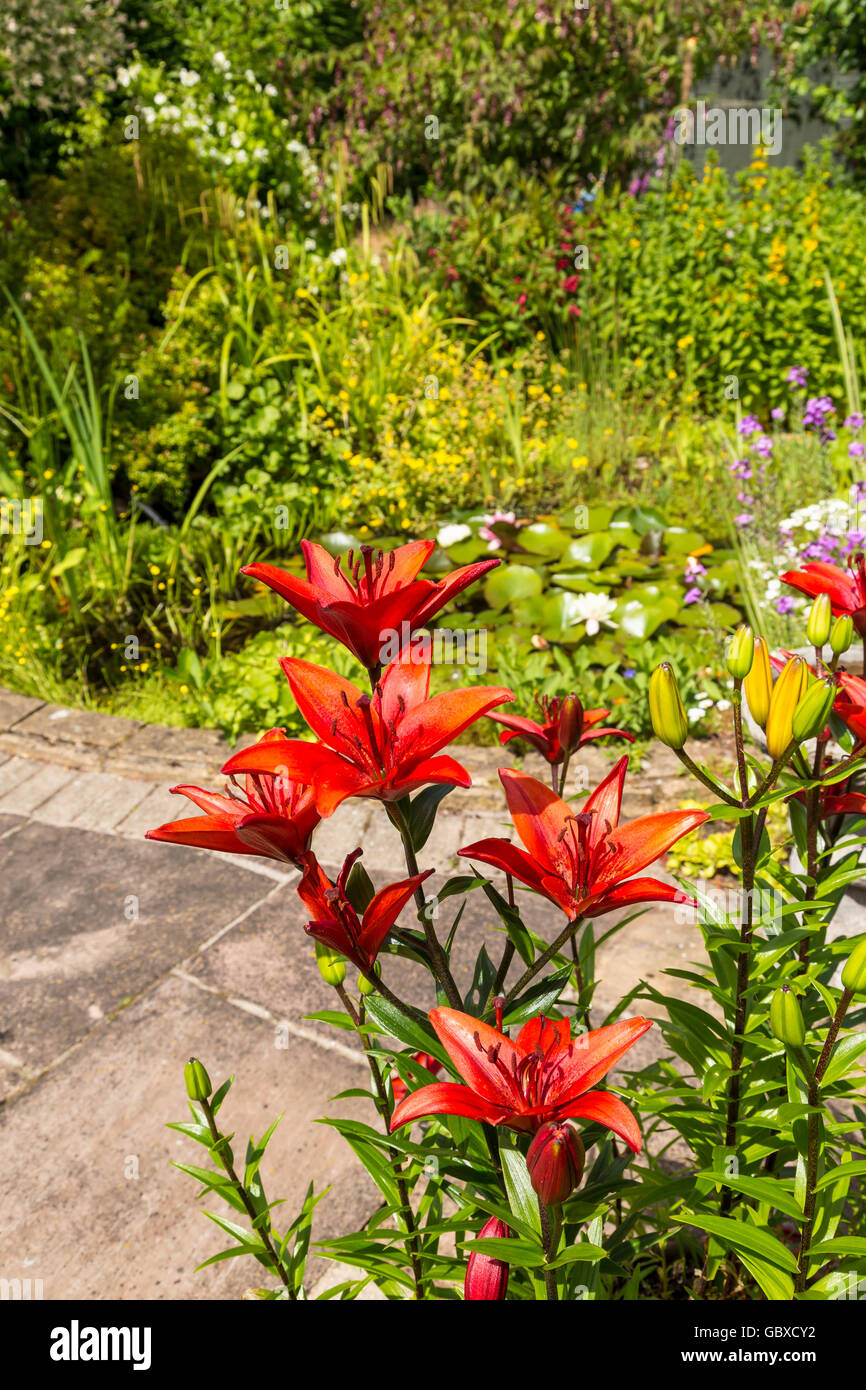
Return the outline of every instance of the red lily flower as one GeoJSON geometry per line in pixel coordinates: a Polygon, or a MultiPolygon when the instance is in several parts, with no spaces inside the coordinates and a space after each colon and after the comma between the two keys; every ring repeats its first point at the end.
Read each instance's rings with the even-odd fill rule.
{"type": "MultiPolygon", "coordinates": [[[[544,723],[510,714],[491,713],[490,718],[502,724],[506,730],[499,735],[502,746],[515,738],[523,739],[534,747],[551,765],[564,762],[565,754],[560,735],[560,718],[565,701],[557,697],[536,698],[544,723]]],[[[575,720],[574,741],[570,753],[590,741],[605,736],[619,736],[633,742],[634,736],[626,731],[609,727],[593,728],[611,713],[609,709],[584,710],[580,701],[573,696],[575,720]]]]}
{"type": "Polygon", "coordinates": [[[677,840],[710,818],[707,812],[696,810],[668,812],[645,816],[619,827],[622,790],[629,757],[624,756],[590,795],[580,814],[539,781],[518,771],[499,769],[511,816],[525,849],[499,838],[486,839],[457,851],[461,857],[482,861],[506,871],[553,902],[572,920],[578,917],[594,917],[620,906],[649,901],[672,901],[697,905],[677,888],[652,878],[631,878],[665,853],[677,840]]]}
{"type": "Polygon", "coordinates": [[[336,884],[332,885],[311,851],[303,856],[304,873],[297,891],[311,916],[311,921],[304,929],[307,934],[343,955],[367,977],[373,976],[376,958],[404,906],[420,884],[433,873],[433,869],[387,886],[376,893],[360,918],[346,896],[346,884],[351,867],[362,851],[358,849],[347,857],[336,884]]]}
{"type": "Polygon", "coordinates": [[[448,1008],[433,1008],[428,1017],[465,1084],[439,1081],[409,1094],[394,1111],[390,1130],[429,1114],[451,1114],[534,1134],[544,1123],[580,1117],[603,1125],[625,1140],[634,1152],[640,1151],[641,1137],[637,1122],[625,1104],[612,1094],[591,1089],[653,1023],[643,1017],[620,1022],[571,1038],[569,1020],[553,1022],[541,1015],[527,1022],[515,1040],[471,1016],[448,1008]]]}
{"type": "Polygon", "coordinates": [[[514,698],[510,689],[482,687],[445,691],[428,700],[432,652],[428,651],[396,660],[387,667],[372,696],[360,692],[354,685],[326,669],[289,657],[281,662],[299,709],[320,742],[285,739],[239,751],[227,762],[223,771],[279,771],[313,785],[316,806],[320,814],[327,817],[349,796],[367,796],[391,802],[428,783],[471,786],[470,774],[450,756],[433,756],[491,707],[514,698]]]}
{"type": "Polygon", "coordinates": [[[839,680],[841,688],[839,696],[834,704],[834,710],[855,736],[857,743],[857,752],[866,741],[866,679],[845,673],[839,673],[839,680]]]}
{"type": "MultiPolygon", "coordinates": [[[[243,791],[232,776],[227,796],[192,786],[171,787],[173,793],[184,795],[205,812],[205,816],[196,816],[168,823],[147,832],[145,838],[228,852],[260,855],[297,864],[308,849],[313,832],[322,817],[316,809],[312,787],[280,773],[252,772],[247,774],[243,791]]],[[[286,730],[278,728],[267,732],[255,747],[284,742],[286,730]]]]}
{"type": "Polygon", "coordinates": [[[851,615],[856,631],[866,640],[866,556],[861,552],[849,560],[850,573],[837,566],[824,562],[811,562],[804,565],[802,570],[785,572],[781,577],[783,582],[812,598],[825,592],[830,598],[834,616],[851,615]]]}
{"type": "Polygon", "coordinates": [[[412,542],[387,553],[362,545],[357,560],[349,550],[344,573],[341,556],[334,557],[321,546],[304,539],[302,544],[308,580],[304,581],[275,566],[257,563],[244,567],[242,572],[268,585],[309,620],[344,644],[370,672],[381,670],[381,648],[386,633],[400,632],[405,621],[411,630],[422,627],[456,595],[500,562],[496,557],[454,570],[442,580],[417,577],[436,545],[433,541],[412,542]]]}
{"type": "MultiPolygon", "coordinates": [[[[414,1078],[418,1069],[428,1073],[435,1077],[443,1068],[443,1064],[430,1054],[423,1052],[418,1052],[413,1055],[413,1062],[419,1064],[419,1068],[412,1068],[411,1072],[414,1078]]],[[[406,1096],[408,1089],[406,1084],[396,1073],[392,1079],[392,1091],[395,1105],[401,1101],[406,1096]]]]}

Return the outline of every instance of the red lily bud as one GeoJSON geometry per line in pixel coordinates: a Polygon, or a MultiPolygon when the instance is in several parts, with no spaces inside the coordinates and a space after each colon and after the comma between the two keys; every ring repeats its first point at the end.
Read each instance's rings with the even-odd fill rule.
{"type": "Polygon", "coordinates": [[[558,737],[562,751],[567,757],[579,747],[584,724],[582,703],[576,695],[570,694],[563,699],[559,710],[558,737]]]}
{"type": "Polygon", "coordinates": [[[527,1155],[527,1167],[533,1188],[541,1201],[547,1206],[560,1205],[580,1183],[584,1169],[585,1151],[576,1127],[569,1120],[561,1122],[551,1121],[541,1126],[531,1143],[527,1155]]]}
{"type": "MultiPolygon", "coordinates": [[[[464,1295],[465,1300],[502,1301],[506,1298],[510,1265],[480,1252],[472,1252],[469,1257],[465,1282],[464,1295]]],[[[479,1238],[506,1238],[509,1234],[508,1228],[499,1218],[491,1217],[484,1225],[479,1233],[479,1238]]]]}

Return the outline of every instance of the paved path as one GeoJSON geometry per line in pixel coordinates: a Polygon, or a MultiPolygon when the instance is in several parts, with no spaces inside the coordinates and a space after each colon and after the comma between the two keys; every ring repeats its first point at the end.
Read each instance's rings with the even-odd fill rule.
{"type": "MultiPolygon", "coordinates": [[[[41,1279],[45,1298],[235,1298],[256,1279],[255,1270],[231,1260],[195,1275],[194,1265],[225,1246],[220,1232],[200,1214],[194,1182],[170,1166],[170,1160],[200,1162],[198,1148],[164,1125],[187,1117],[181,1067],[191,1052],[201,1056],[216,1084],[233,1071],[238,1080],[222,1114],[240,1140],[285,1113],[263,1169],[270,1197],[287,1197],[287,1211],[298,1207],[312,1173],[334,1188],[318,1209],[317,1235],[339,1234],[378,1205],[374,1188],[336,1132],[312,1122],[326,1112],[370,1116],[365,1101],[330,1102],[336,1093],[364,1083],[364,1062],[349,1041],[304,1016],[334,1003],[315,966],[294,887],[298,876],[275,862],[146,842],[143,831],[193,809],[167,790],[176,781],[216,787],[228,748],[214,731],[163,729],[56,707],[0,691],[0,1098],[0,1170],[13,1176],[0,1197],[0,1278],[41,1279]]],[[[684,965],[695,953],[694,934],[663,907],[638,918],[600,956],[599,1012],[611,1007],[639,978],[656,980],[668,965],[684,965]]],[[[495,769],[505,759],[493,749],[465,748],[475,786],[449,798],[421,861],[446,873],[459,846],[509,825],[495,769]]],[[[317,831],[316,852],[331,871],[359,843],[374,878],[399,873],[400,843],[374,803],[350,802],[317,831]]],[[[629,818],[691,795],[677,763],[662,750],[629,789],[624,811],[629,818]]],[[[490,942],[495,923],[482,895],[471,895],[454,956],[458,984],[467,991],[480,941],[490,942]]],[[[400,992],[429,1007],[416,966],[394,960],[391,978],[400,992]]],[[[526,896],[527,921],[545,931],[552,917],[537,899],[526,896]]],[[[592,782],[609,766],[598,748],[585,761],[592,782]]],[[[633,1054],[638,1062],[659,1054],[653,1031],[633,1054]]]]}

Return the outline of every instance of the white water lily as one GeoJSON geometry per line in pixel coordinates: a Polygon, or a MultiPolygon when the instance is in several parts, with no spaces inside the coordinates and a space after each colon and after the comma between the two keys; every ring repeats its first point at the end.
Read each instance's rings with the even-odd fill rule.
{"type": "Polygon", "coordinates": [[[576,617],[576,621],[585,623],[586,633],[589,637],[597,634],[602,623],[614,626],[610,621],[612,615],[616,608],[616,603],[606,595],[600,593],[582,592],[573,596],[576,601],[573,608],[576,617]]]}
{"type": "Polygon", "coordinates": [[[437,545],[444,549],[470,537],[472,533],[470,527],[462,524],[450,524],[440,529],[437,535],[437,545]]]}

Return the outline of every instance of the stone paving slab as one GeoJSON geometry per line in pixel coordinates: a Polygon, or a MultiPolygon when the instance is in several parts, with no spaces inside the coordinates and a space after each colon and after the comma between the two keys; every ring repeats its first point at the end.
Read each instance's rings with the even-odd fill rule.
{"type": "Polygon", "coordinates": [[[0,841],[0,1007],[3,1048],[31,1072],[48,1066],[72,1046],[83,1041],[98,1021],[146,989],[205,940],[279,886],[202,851],[149,842],[139,843],[73,828],[58,829],[32,821],[0,841]]]}
{"type": "MultiPolygon", "coordinates": [[[[285,1197],[286,1222],[296,1214],[314,1171],[321,1186],[334,1185],[317,1209],[314,1240],[353,1229],[358,1210],[374,1211],[379,1195],[347,1145],[333,1129],[313,1123],[323,1113],[368,1117],[367,1101],[331,1102],[332,1095],[359,1083],[359,1067],[342,1056],[293,1037],[289,1048],[275,1048],[272,1026],[171,975],[113,1020],[101,1023],[87,1043],[0,1114],[0,1170],[14,1178],[0,1192],[0,1272],[4,1278],[41,1278],[46,1299],[232,1299],[264,1280],[264,1271],[251,1259],[228,1260],[195,1274],[194,1267],[232,1242],[201,1214],[204,1208],[234,1218],[234,1213],[213,1197],[196,1203],[197,1183],[169,1165],[172,1160],[207,1166],[204,1149],[164,1125],[189,1119],[183,1084],[183,1063],[192,1053],[206,1057],[212,1079],[237,1078],[220,1116],[225,1131],[236,1131],[235,1155],[240,1156],[251,1131],[258,1137],[281,1112],[287,1112],[269,1147],[262,1171],[269,1198],[285,1197]]],[[[309,1269],[313,1281],[326,1267],[314,1258],[309,1269]]]]}

